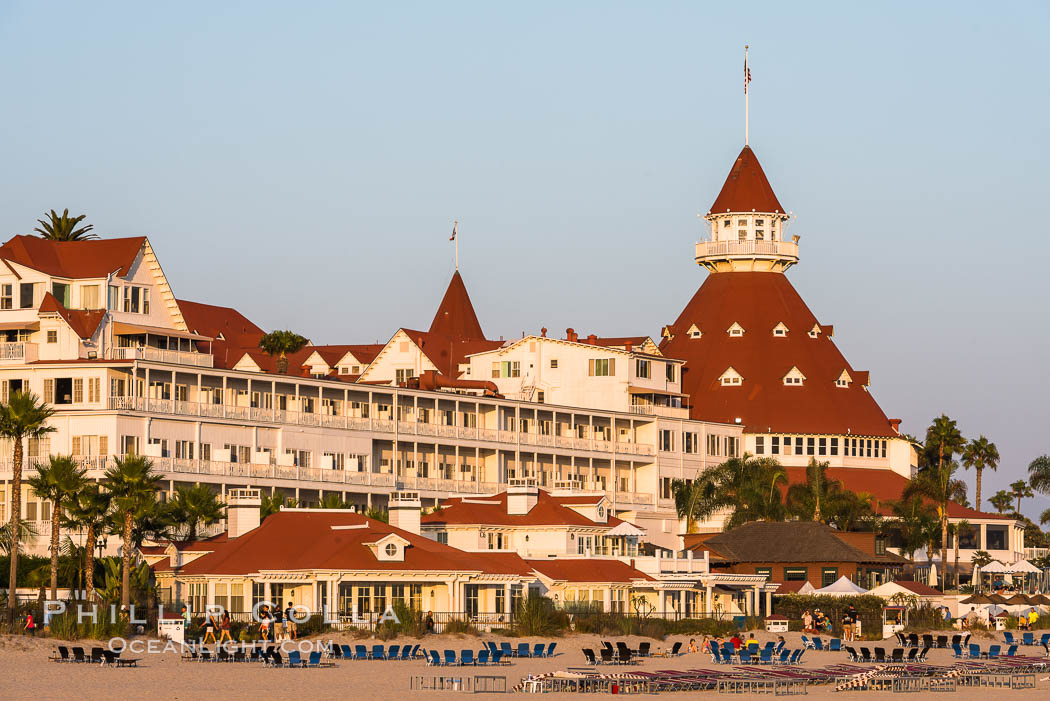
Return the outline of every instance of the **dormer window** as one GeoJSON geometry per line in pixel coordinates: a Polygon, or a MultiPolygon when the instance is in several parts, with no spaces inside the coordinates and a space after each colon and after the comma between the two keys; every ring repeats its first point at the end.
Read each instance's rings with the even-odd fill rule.
{"type": "Polygon", "coordinates": [[[396,556],[398,551],[398,546],[394,543],[389,543],[385,546],[384,551],[387,556],[388,557],[392,558],[396,556]]]}
{"type": "Polygon", "coordinates": [[[722,386],[738,386],[742,384],[743,378],[734,368],[730,367],[720,376],[719,381],[722,386]]]}
{"type": "Polygon", "coordinates": [[[819,324],[815,324],[808,333],[809,338],[817,338],[821,332],[819,324]]]}
{"type": "Polygon", "coordinates": [[[738,226],[742,227],[746,227],[747,225],[747,220],[745,219],[742,219],[738,220],[738,226]]]}
{"type": "Polygon", "coordinates": [[[797,367],[793,367],[783,378],[783,384],[787,386],[802,386],[805,379],[805,377],[797,367]]]}
{"type": "Polygon", "coordinates": [[[852,379],[846,370],[843,370],[839,377],[835,381],[836,387],[844,388],[848,388],[852,381],[852,379]]]}
{"type": "Polygon", "coordinates": [[[688,330],[688,336],[691,338],[697,339],[702,337],[702,333],[698,327],[693,323],[688,330]]]}
{"type": "Polygon", "coordinates": [[[727,228],[731,225],[731,220],[727,218],[722,220],[722,226],[723,228],[727,228]]]}
{"type": "Polygon", "coordinates": [[[755,221],[755,225],[756,227],[760,227],[764,226],[764,219],[756,219],[755,221]]]}
{"type": "Polygon", "coordinates": [[[732,337],[740,337],[744,335],[744,331],[743,327],[739,325],[739,323],[735,322],[727,329],[727,333],[732,337]]]}
{"type": "Polygon", "coordinates": [[[786,337],[788,332],[788,328],[781,321],[773,330],[773,335],[776,337],[786,337]]]}

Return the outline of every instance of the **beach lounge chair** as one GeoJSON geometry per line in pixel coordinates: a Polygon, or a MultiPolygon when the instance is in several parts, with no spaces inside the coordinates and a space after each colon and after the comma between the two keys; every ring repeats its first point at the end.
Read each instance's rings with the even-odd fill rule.
{"type": "Polygon", "coordinates": [[[536,658],[540,658],[544,657],[546,647],[542,642],[534,644],[531,656],[536,658]]]}
{"type": "Polygon", "coordinates": [[[953,646],[957,645],[961,646],[963,636],[960,634],[956,634],[952,636],[950,646],[955,647],[953,646]]]}
{"type": "Polygon", "coordinates": [[[453,666],[457,664],[457,660],[455,651],[446,649],[443,654],[444,656],[444,664],[447,666],[453,666]]]}
{"type": "Polygon", "coordinates": [[[428,653],[427,664],[430,666],[442,666],[442,661],[439,654],[437,650],[429,650],[428,653]]]}
{"type": "Polygon", "coordinates": [[[386,654],[386,659],[393,660],[397,660],[399,656],[400,652],[400,645],[394,644],[390,646],[386,654]]]}
{"type": "Polygon", "coordinates": [[[505,658],[504,654],[502,650],[497,650],[492,653],[492,664],[496,665],[503,664],[510,664],[509,659],[505,658]]]}
{"type": "Polygon", "coordinates": [[[848,660],[852,662],[858,660],[858,654],[856,650],[851,646],[845,646],[844,649],[847,653],[848,657],[848,660]]]}
{"type": "Polygon", "coordinates": [[[1012,645],[1006,650],[1005,656],[1010,657],[1014,657],[1018,648],[1018,645],[1012,645]]]}
{"type": "Polygon", "coordinates": [[[964,656],[961,646],[957,643],[952,645],[953,655],[954,658],[963,658],[964,656]]]}
{"type": "Polygon", "coordinates": [[[623,640],[616,643],[617,657],[622,658],[626,654],[630,657],[631,651],[623,640]]]}
{"type": "Polygon", "coordinates": [[[873,647],[874,661],[878,663],[885,662],[886,660],[885,649],[882,647],[873,647]]]}
{"type": "Polygon", "coordinates": [[[1050,633],[1044,633],[1041,637],[1038,644],[1044,646],[1050,645],[1050,633]]]}
{"type": "Polygon", "coordinates": [[[304,666],[316,668],[321,667],[334,667],[336,663],[329,661],[322,661],[322,653],[319,651],[314,651],[309,654],[308,659],[304,666]]]}
{"type": "Polygon", "coordinates": [[[794,665],[800,662],[805,652],[805,648],[800,648],[793,651],[790,659],[789,664],[794,665]]]}
{"type": "Polygon", "coordinates": [[[509,641],[504,641],[500,643],[500,651],[504,657],[510,657],[514,655],[514,651],[509,641]]]}
{"type": "Polygon", "coordinates": [[[750,650],[742,648],[738,652],[738,657],[741,664],[752,664],[752,658],[750,650]]]}
{"type": "Polygon", "coordinates": [[[994,644],[989,647],[986,657],[989,659],[994,659],[999,657],[1001,650],[1001,645],[998,644],[994,644]]]}
{"type": "Polygon", "coordinates": [[[836,638],[832,638],[829,642],[827,649],[831,651],[841,651],[841,639],[836,638]]]}
{"type": "Polygon", "coordinates": [[[624,645],[624,649],[619,651],[618,656],[618,660],[619,664],[635,664],[636,662],[634,653],[624,645]]]}
{"type": "Polygon", "coordinates": [[[722,660],[721,654],[719,648],[715,646],[710,646],[709,649],[713,662],[721,664],[722,660]]]}
{"type": "Polygon", "coordinates": [[[803,649],[808,648],[812,648],[814,645],[812,641],[805,635],[801,635],[801,640],[803,647],[803,649]]]}
{"type": "Polygon", "coordinates": [[[475,662],[474,651],[471,649],[462,649],[460,652],[459,664],[464,666],[467,665],[474,666],[475,662]]]}
{"type": "Polygon", "coordinates": [[[651,653],[651,643],[647,641],[645,642],[641,642],[636,652],[636,657],[649,657],[651,653]]]}
{"type": "Polygon", "coordinates": [[[679,656],[682,646],[682,641],[676,641],[669,652],[669,656],[679,656]]]}
{"type": "Polygon", "coordinates": [[[982,657],[982,653],[979,644],[968,644],[968,656],[971,658],[976,658],[978,659],[982,657]]]}
{"type": "Polygon", "coordinates": [[[399,659],[403,661],[408,660],[412,658],[413,646],[409,645],[404,645],[401,649],[401,653],[399,659]]]}
{"type": "Polygon", "coordinates": [[[371,659],[375,660],[378,659],[386,659],[386,655],[384,645],[380,644],[373,644],[371,652],[371,659]]]}
{"type": "Polygon", "coordinates": [[[1013,637],[1013,633],[1010,631],[1004,631],[1004,637],[1006,644],[1015,644],[1015,641],[1013,637]]]}
{"type": "Polygon", "coordinates": [[[219,646],[216,651],[216,661],[223,662],[228,662],[231,660],[231,656],[228,650],[224,646],[219,646]]]}
{"type": "Polygon", "coordinates": [[[613,664],[616,662],[615,655],[615,651],[609,648],[603,647],[600,652],[601,660],[601,664],[613,664]]]}
{"type": "Polygon", "coordinates": [[[791,655],[791,651],[785,647],[778,651],[779,657],[778,664],[787,664],[789,660],[791,655]]]}
{"type": "Polygon", "coordinates": [[[288,652],[288,667],[300,667],[304,666],[303,660],[301,658],[300,652],[296,650],[292,650],[288,652]]]}
{"type": "MultiPolygon", "coordinates": [[[[546,651],[544,655],[546,657],[553,657],[555,653],[555,649],[557,644],[556,642],[552,642],[548,644],[546,651]]],[[[648,645],[648,643],[643,643],[644,645],[648,645]]]]}
{"type": "Polygon", "coordinates": [[[365,660],[369,659],[368,651],[365,645],[359,645],[354,646],[354,660],[365,660]]]}
{"type": "Polygon", "coordinates": [[[894,648],[891,653],[891,661],[898,663],[904,661],[904,652],[905,652],[903,648],[894,648]]]}
{"type": "MultiPolygon", "coordinates": [[[[1035,645],[1034,633],[1030,632],[1024,632],[1022,635],[1022,639],[1021,644],[1027,646],[1031,646],[1035,645]]],[[[1011,641],[1007,641],[1008,643],[1011,641]]]]}
{"type": "Polygon", "coordinates": [[[861,646],[860,649],[861,657],[861,661],[866,662],[870,662],[874,659],[869,648],[861,646]]]}
{"type": "Polygon", "coordinates": [[[491,641],[489,641],[485,643],[490,651],[490,653],[494,653],[499,649],[495,642],[491,641]]]}
{"type": "Polygon", "coordinates": [[[285,666],[284,660],[283,660],[279,649],[275,648],[269,651],[269,661],[270,665],[276,667],[280,667],[285,666]]]}
{"type": "Polygon", "coordinates": [[[480,666],[488,665],[489,663],[491,653],[489,649],[485,648],[486,649],[479,650],[477,654],[476,664],[480,666]]]}
{"type": "Polygon", "coordinates": [[[908,642],[911,647],[919,647],[919,637],[917,633],[912,633],[908,635],[908,642]]]}
{"type": "Polygon", "coordinates": [[[904,647],[908,647],[909,644],[905,635],[899,632],[894,634],[898,640],[898,644],[904,647]]]}
{"type": "Polygon", "coordinates": [[[596,657],[593,649],[586,648],[582,650],[586,662],[592,665],[597,665],[598,661],[596,657]]]}
{"type": "Polygon", "coordinates": [[[354,659],[354,654],[352,649],[348,644],[344,644],[339,646],[340,647],[343,659],[348,660],[354,659]]]}
{"type": "Polygon", "coordinates": [[[102,647],[92,647],[91,652],[90,663],[104,664],[105,660],[102,647]]]}
{"type": "Polygon", "coordinates": [[[530,657],[531,653],[530,652],[529,643],[519,643],[515,653],[517,657],[530,657]]]}
{"type": "Polygon", "coordinates": [[[916,662],[919,650],[915,648],[908,649],[907,662],[916,662]]]}
{"type": "Polygon", "coordinates": [[[948,647],[948,635],[939,635],[936,639],[936,647],[943,649],[948,647]]]}
{"type": "Polygon", "coordinates": [[[822,640],[819,636],[815,636],[812,640],[812,645],[813,649],[818,650],[824,650],[824,645],[822,640]]]}
{"type": "Polygon", "coordinates": [[[768,665],[773,664],[773,651],[768,648],[762,648],[759,653],[759,664],[768,665]]]}
{"type": "Polygon", "coordinates": [[[60,645],[57,648],[57,656],[53,655],[48,660],[59,662],[71,662],[71,656],[68,647],[60,645]]]}

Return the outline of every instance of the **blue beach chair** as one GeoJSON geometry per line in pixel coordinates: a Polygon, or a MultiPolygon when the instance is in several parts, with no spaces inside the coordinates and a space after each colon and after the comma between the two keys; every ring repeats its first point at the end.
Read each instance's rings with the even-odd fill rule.
{"type": "Polygon", "coordinates": [[[488,665],[490,657],[490,650],[486,648],[478,651],[477,656],[476,664],[480,666],[488,665]]]}
{"type": "Polygon", "coordinates": [[[528,643],[519,643],[517,647],[516,654],[517,657],[530,657],[530,649],[528,643]]]}
{"type": "Polygon", "coordinates": [[[773,662],[772,654],[772,649],[768,648],[763,648],[759,654],[759,663],[765,665],[771,665],[773,662]]]}
{"type": "Polygon", "coordinates": [[[386,659],[394,660],[398,659],[400,651],[400,645],[395,645],[390,646],[386,654],[386,659]]]}
{"type": "Polygon", "coordinates": [[[829,641],[828,650],[833,651],[841,651],[841,639],[834,638],[829,641]]]}
{"type": "Polygon", "coordinates": [[[542,643],[536,643],[533,647],[532,653],[532,657],[536,657],[541,658],[545,656],[545,652],[546,646],[542,643]]]}
{"type": "Polygon", "coordinates": [[[440,655],[437,650],[429,650],[428,665],[433,666],[442,666],[442,661],[440,655]]]}
{"type": "Polygon", "coordinates": [[[741,664],[751,664],[752,660],[751,652],[745,648],[741,648],[738,652],[738,657],[741,664]]]}
{"type": "Polygon", "coordinates": [[[1004,634],[1005,643],[1010,644],[1015,644],[1016,641],[1013,638],[1013,633],[1007,630],[1004,634]]]}
{"type": "Polygon", "coordinates": [[[353,660],[365,660],[370,659],[365,645],[355,645],[354,650],[355,650],[353,660]]]}
{"type": "Polygon", "coordinates": [[[403,661],[408,660],[412,658],[413,647],[410,645],[406,645],[402,647],[401,652],[399,659],[403,661]]]}
{"type": "Polygon", "coordinates": [[[446,649],[444,652],[444,664],[448,666],[453,666],[457,664],[457,660],[455,651],[446,649]]]}
{"type": "Polygon", "coordinates": [[[378,659],[386,659],[384,645],[380,644],[373,644],[371,654],[371,659],[375,660],[378,659]]]}
{"type": "Polygon", "coordinates": [[[813,648],[816,650],[823,650],[824,648],[822,639],[818,636],[815,636],[812,640],[813,648]]]}
{"type": "Polygon", "coordinates": [[[459,665],[467,665],[474,666],[475,664],[474,651],[471,649],[463,649],[460,653],[460,658],[459,665]]]}
{"type": "Polygon", "coordinates": [[[354,659],[354,654],[352,648],[348,645],[344,644],[340,646],[341,651],[344,659],[349,660],[354,659]]]}
{"type": "Polygon", "coordinates": [[[1021,644],[1027,646],[1031,646],[1035,645],[1034,633],[1030,632],[1026,632],[1022,634],[1022,640],[1021,644]]]}

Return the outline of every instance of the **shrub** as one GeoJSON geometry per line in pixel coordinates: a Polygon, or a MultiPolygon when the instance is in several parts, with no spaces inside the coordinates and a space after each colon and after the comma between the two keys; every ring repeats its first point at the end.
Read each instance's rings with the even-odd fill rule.
{"type": "Polygon", "coordinates": [[[518,605],[513,622],[513,628],[518,636],[548,636],[560,633],[568,627],[568,615],[564,612],[556,609],[552,600],[535,592],[530,592],[528,596],[521,599],[518,605]]]}
{"type": "Polygon", "coordinates": [[[86,618],[81,622],[77,622],[77,614],[73,612],[69,612],[56,616],[50,617],[49,628],[51,637],[66,640],[92,639],[99,640],[104,640],[115,637],[127,637],[130,625],[122,621],[110,622],[106,615],[99,615],[97,622],[92,622],[86,618]]]}
{"type": "Polygon", "coordinates": [[[446,634],[462,634],[478,636],[479,632],[476,627],[472,625],[469,621],[458,619],[454,619],[445,623],[442,632],[446,634]]]}

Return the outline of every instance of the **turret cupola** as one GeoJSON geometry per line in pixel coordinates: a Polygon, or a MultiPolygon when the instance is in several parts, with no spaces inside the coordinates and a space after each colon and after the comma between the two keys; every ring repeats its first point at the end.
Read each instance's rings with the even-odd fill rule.
{"type": "Polygon", "coordinates": [[[782,272],[798,261],[798,245],[797,236],[790,241],[784,241],[784,226],[789,218],[772,189],[754,152],[746,144],[736,160],[716,200],[704,217],[710,224],[710,239],[696,243],[696,262],[712,272],[745,271],[765,271],[782,272]]]}

